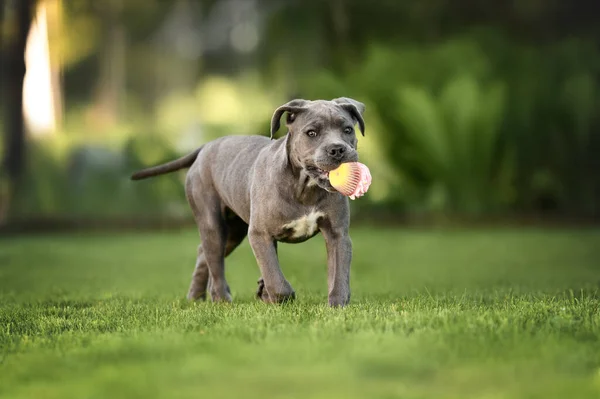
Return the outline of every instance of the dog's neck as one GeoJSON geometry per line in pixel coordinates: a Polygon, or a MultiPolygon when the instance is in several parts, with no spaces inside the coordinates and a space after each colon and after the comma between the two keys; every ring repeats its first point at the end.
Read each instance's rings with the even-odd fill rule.
{"type": "Polygon", "coordinates": [[[316,204],[324,198],[328,194],[327,191],[317,185],[308,175],[303,167],[297,160],[289,155],[293,153],[291,150],[291,144],[290,135],[289,133],[280,140],[284,141],[281,149],[284,150],[284,157],[282,157],[282,173],[286,173],[291,174],[292,178],[288,181],[295,181],[296,183],[286,189],[287,195],[293,195],[295,200],[305,205],[312,205],[316,204]]]}

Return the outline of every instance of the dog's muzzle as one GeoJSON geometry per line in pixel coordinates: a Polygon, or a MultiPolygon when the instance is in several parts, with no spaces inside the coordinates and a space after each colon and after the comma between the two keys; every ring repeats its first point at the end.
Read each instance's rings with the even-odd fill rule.
{"type": "Polygon", "coordinates": [[[358,161],[358,153],[353,148],[345,146],[330,146],[325,150],[325,154],[318,158],[310,165],[304,166],[307,173],[315,182],[318,186],[330,192],[338,192],[329,182],[329,172],[339,167],[342,163],[358,161]]]}

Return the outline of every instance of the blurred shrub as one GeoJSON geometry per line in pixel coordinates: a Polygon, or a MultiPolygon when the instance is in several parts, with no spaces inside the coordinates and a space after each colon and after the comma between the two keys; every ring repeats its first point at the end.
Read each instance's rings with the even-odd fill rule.
{"type": "Polygon", "coordinates": [[[150,185],[148,181],[134,182],[129,180],[130,174],[137,169],[168,161],[178,156],[169,143],[158,135],[138,135],[128,140],[123,148],[115,149],[98,145],[65,144],[56,139],[42,140],[33,140],[28,143],[28,160],[24,183],[11,210],[11,217],[20,218],[51,217],[65,217],[70,218],[85,217],[89,218],[143,216],[148,217],[175,216],[186,215],[188,211],[184,191],[182,176],[175,174],[169,174],[153,180],[150,185]]]}
{"type": "Polygon", "coordinates": [[[428,185],[427,202],[432,210],[439,211],[447,210],[459,213],[475,214],[495,209],[502,200],[507,189],[499,181],[498,177],[509,172],[497,167],[504,166],[507,162],[495,162],[495,150],[499,144],[500,122],[504,109],[504,86],[498,83],[485,88],[471,77],[465,75],[450,79],[437,98],[423,88],[406,86],[397,92],[399,105],[397,119],[406,132],[407,144],[402,150],[402,158],[418,168],[425,178],[434,184],[428,185]]]}
{"type": "Polygon", "coordinates": [[[34,215],[47,216],[65,213],[68,208],[68,183],[66,179],[66,166],[62,159],[58,145],[52,143],[48,140],[39,140],[28,143],[25,175],[11,207],[11,216],[24,217],[34,215]]]}
{"type": "Polygon", "coordinates": [[[509,86],[509,97],[508,112],[504,125],[505,140],[513,142],[516,153],[516,184],[519,195],[517,206],[523,210],[543,209],[587,215],[598,214],[600,179],[598,171],[597,155],[600,150],[598,108],[598,78],[600,74],[600,53],[591,43],[573,40],[563,42],[538,48],[510,47],[505,52],[510,66],[502,71],[509,86]]]}
{"type": "Polygon", "coordinates": [[[308,97],[331,97],[343,94],[366,100],[368,104],[368,121],[377,120],[378,149],[401,180],[385,201],[403,205],[406,211],[472,214],[500,211],[557,211],[564,213],[597,214],[600,188],[600,170],[597,158],[600,148],[598,109],[598,79],[600,75],[600,51],[588,42],[571,40],[544,46],[518,45],[496,33],[478,31],[449,40],[425,45],[374,46],[343,75],[324,71],[309,77],[303,82],[308,89],[308,97]]]}
{"type": "Polygon", "coordinates": [[[181,174],[172,174],[148,181],[132,183],[127,179],[133,170],[171,160],[209,140],[228,134],[268,134],[268,122],[275,107],[288,100],[291,93],[283,93],[284,87],[302,87],[301,98],[355,97],[367,104],[367,137],[359,137],[360,158],[371,167],[374,179],[370,194],[352,206],[361,213],[377,208],[416,213],[453,213],[473,215],[494,212],[524,212],[551,211],[596,216],[600,210],[600,135],[599,104],[600,52],[595,44],[576,39],[538,46],[519,44],[493,31],[475,31],[443,41],[417,44],[373,44],[342,72],[313,67],[307,68],[294,85],[287,84],[288,74],[274,75],[261,82],[258,74],[246,73],[236,77],[209,76],[187,93],[172,93],[156,103],[156,115],[115,129],[115,137],[83,119],[69,129],[81,132],[73,137],[31,142],[26,181],[13,213],[19,215],[158,215],[189,214],[185,200],[181,174]]]}

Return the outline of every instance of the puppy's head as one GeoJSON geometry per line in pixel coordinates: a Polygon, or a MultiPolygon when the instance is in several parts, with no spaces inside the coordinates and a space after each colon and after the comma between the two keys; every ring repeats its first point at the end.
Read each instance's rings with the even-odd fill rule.
{"type": "Polygon", "coordinates": [[[337,168],[341,163],[358,161],[357,139],[354,127],[357,123],[363,136],[365,128],[362,115],[365,109],[364,104],[353,99],[341,97],[330,101],[321,100],[311,101],[299,99],[290,101],[275,110],[271,123],[271,139],[279,128],[282,115],[286,113],[286,125],[288,129],[288,149],[291,162],[303,169],[306,173],[318,186],[331,192],[336,191],[329,182],[328,175],[329,171],[337,168]]]}

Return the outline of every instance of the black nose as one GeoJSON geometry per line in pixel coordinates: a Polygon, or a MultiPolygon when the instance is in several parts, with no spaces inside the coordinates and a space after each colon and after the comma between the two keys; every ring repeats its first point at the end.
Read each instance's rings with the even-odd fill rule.
{"type": "Polygon", "coordinates": [[[344,155],[347,148],[343,145],[331,145],[327,150],[328,155],[332,158],[340,160],[344,155]]]}

